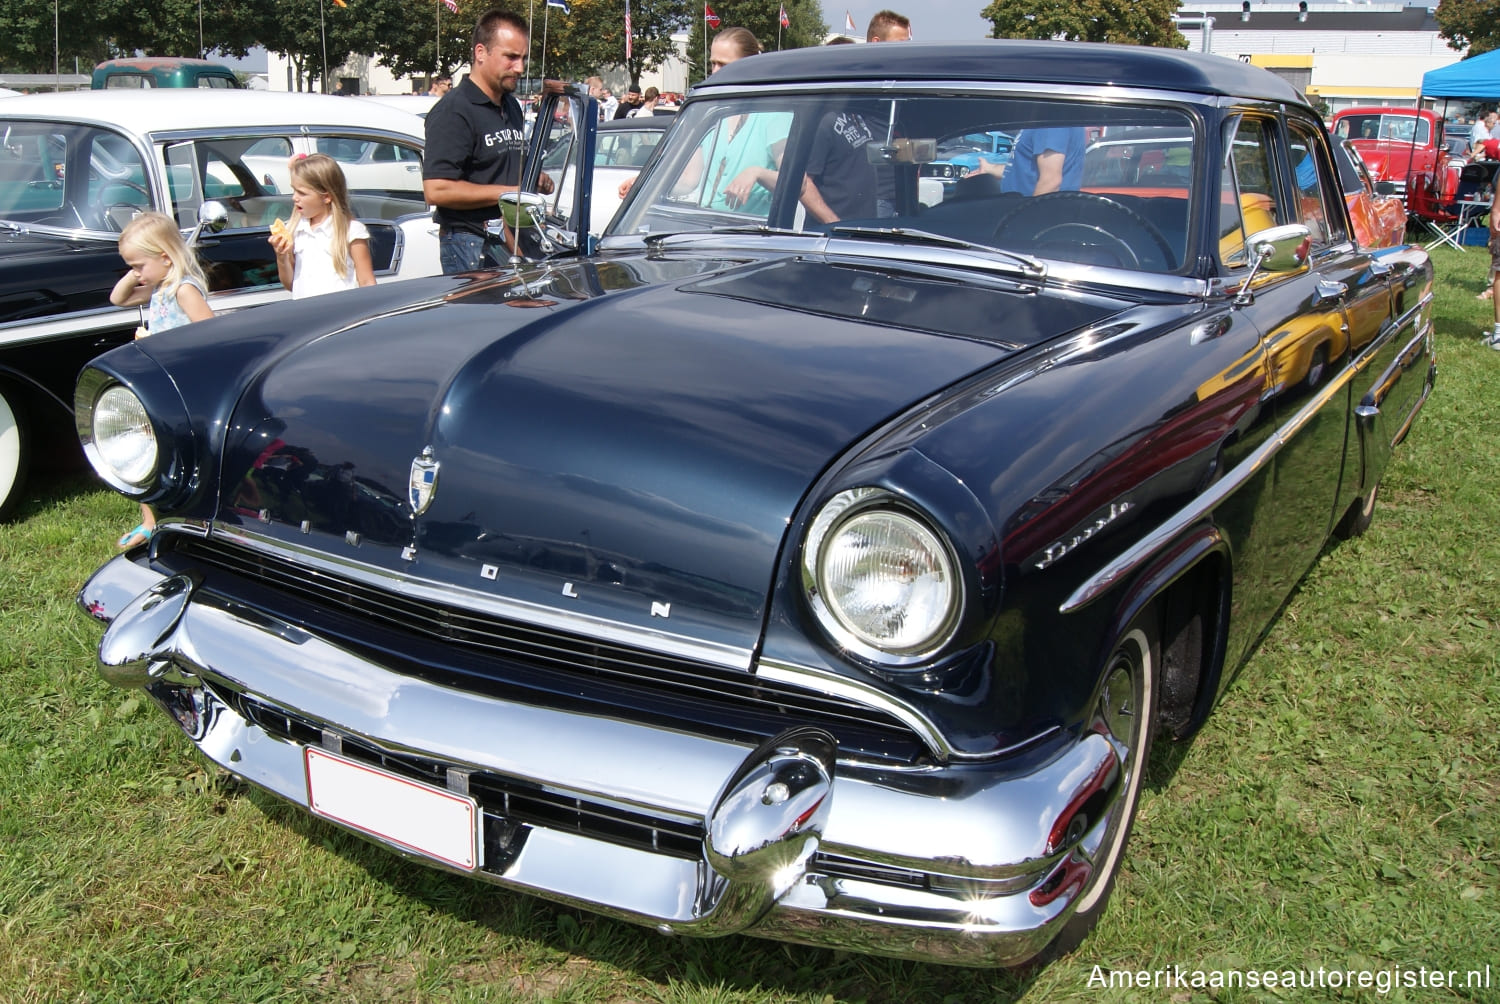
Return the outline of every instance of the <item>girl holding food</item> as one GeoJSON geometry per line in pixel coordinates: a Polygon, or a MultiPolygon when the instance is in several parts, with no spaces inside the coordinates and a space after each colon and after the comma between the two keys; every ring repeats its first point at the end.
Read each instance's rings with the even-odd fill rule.
{"type": "Polygon", "coordinates": [[[314,154],[294,159],[290,166],[294,213],[290,223],[273,222],[269,240],[275,252],[279,278],[295,299],[375,284],[367,228],[350,214],[345,177],[337,162],[325,154],[314,154]]]}

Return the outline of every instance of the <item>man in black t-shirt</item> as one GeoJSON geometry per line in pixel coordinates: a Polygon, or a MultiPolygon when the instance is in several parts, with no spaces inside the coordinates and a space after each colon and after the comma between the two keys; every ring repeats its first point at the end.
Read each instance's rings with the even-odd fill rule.
{"type": "MultiPolygon", "coordinates": [[[[503,235],[488,232],[486,223],[499,217],[499,196],[518,190],[525,142],[525,119],[514,92],[530,45],[525,22],[511,14],[493,9],[481,17],[474,30],[471,70],[467,77],[432,108],[426,118],[422,184],[427,202],[437,207],[442,269],[447,274],[504,264],[508,256],[503,235]]],[[[551,191],[551,180],[543,174],[538,186],[544,194],[551,191]]]]}
{"type": "Polygon", "coordinates": [[[814,137],[806,169],[806,177],[800,198],[809,215],[821,222],[830,223],[845,219],[876,216],[877,174],[867,156],[866,147],[874,137],[863,116],[847,111],[825,113],[814,137]]]}

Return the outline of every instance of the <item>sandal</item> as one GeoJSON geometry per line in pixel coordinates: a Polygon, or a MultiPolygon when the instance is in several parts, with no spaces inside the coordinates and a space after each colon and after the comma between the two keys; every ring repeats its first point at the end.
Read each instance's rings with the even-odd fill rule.
{"type": "Polygon", "coordinates": [[[125,549],[134,547],[148,542],[153,534],[155,528],[148,528],[143,524],[139,524],[117,540],[117,548],[125,549]]]}

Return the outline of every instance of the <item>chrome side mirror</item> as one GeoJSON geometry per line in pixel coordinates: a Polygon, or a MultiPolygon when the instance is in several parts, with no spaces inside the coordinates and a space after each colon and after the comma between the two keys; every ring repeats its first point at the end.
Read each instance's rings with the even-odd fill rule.
{"type": "Polygon", "coordinates": [[[211,200],[201,204],[198,211],[198,220],[187,241],[189,248],[196,246],[203,232],[217,234],[228,226],[228,209],[222,202],[211,200]]]}
{"type": "Polygon", "coordinates": [[[1251,249],[1252,267],[1234,299],[1235,304],[1247,304],[1253,299],[1249,291],[1254,280],[1262,270],[1275,273],[1294,271],[1306,265],[1311,247],[1311,231],[1303,224],[1286,224],[1259,231],[1247,238],[1247,246],[1251,249]]]}

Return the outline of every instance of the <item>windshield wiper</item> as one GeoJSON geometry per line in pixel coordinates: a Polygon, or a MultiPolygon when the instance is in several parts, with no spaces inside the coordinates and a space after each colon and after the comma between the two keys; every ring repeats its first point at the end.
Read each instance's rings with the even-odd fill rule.
{"type": "Polygon", "coordinates": [[[745,234],[806,237],[811,238],[821,237],[819,233],[793,229],[773,227],[764,224],[728,226],[694,231],[678,231],[649,234],[643,239],[647,245],[654,246],[672,237],[696,237],[712,235],[745,234]]]}
{"type": "Polygon", "coordinates": [[[896,243],[909,243],[913,242],[1000,255],[1020,265],[1024,271],[1040,276],[1045,274],[1045,267],[1039,260],[989,245],[981,244],[924,230],[899,227],[834,226],[830,229],[832,234],[896,243]]]}

